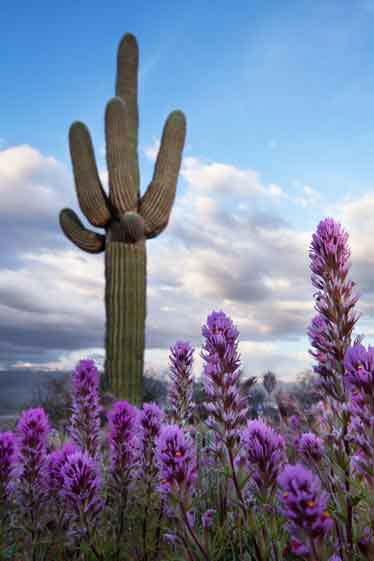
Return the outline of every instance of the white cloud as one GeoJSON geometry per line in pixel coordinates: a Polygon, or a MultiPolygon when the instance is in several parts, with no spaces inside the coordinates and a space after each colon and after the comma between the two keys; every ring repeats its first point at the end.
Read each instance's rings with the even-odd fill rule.
{"type": "MultiPolygon", "coordinates": [[[[240,348],[246,373],[259,376],[270,367],[283,378],[291,377],[311,366],[307,343],[304,349],[283,349],[285,340],[300,341],[314,312],[309,270],[308,248],[313,232],[298,232],[276,213],[261,211],[252,202],[265,201],[267,210],[282,197],[291,198],[278,185],[264,185],[255,171],[238,169],[230,165],[188,157],[183,160],[181,175],[186,188],[177,196],[168,228],[157,240],[148,242],[148,300],[146,365],[162,370],[168,367],[168,349],[178,338],[190,340],[198,349],[201,344],[201,326],[211,311],[222,309],[233,318],[240,331],[240,348]]],[[[59,249],[43,249],[16,247],[17,267],[2,265],[0,277],[0,327],[3,341],[1,365],[20,348],[25,350],[12,362],[20,367],[26,364],[54,368],[70,368],[82,357],[92,353],[103,354],[105,318],[104,297],[104,256],[85,254],[66,241],[59,249]],[[60,358],[28,356],[28,349],[39,348],[41,354],[43,344],[49,351],[60,349],[60,358]]],[[[34,201],[30,213],[37,219],[41,209],[52,208],[52,215],[61,204],[58,193],[65,170],[55,159],[46,157],[29,147],[18,147],[0,161],[0,177],[5,178],[6,208],[16,210],[20,207],[25,181],[34,201]],[[10,187],[13,183],[19,195],[13,197],[10,187]]],[[[362,285],[369,291],[373,259],[370,244],[373,234],[374,194],[369,194],[361,199],[345,201],[338,208],[344,224],[351,232],[351,239],[362,285]]],[[[318,200],[318,195],[310,186],[304,186],[305,208],[318,200]]],[[[202,372],[201,360],[196,358],[195,373],[202,372]]],[[[104,184],[107,179],[106,171],[100,170],[104,184]]],[[[367,312],[370,305],[362,299],[367,312]]],[[[43,248],[43,238],[37,242],[43,248]]]]}
{"type": "Polygon", "coordinates": [[[2,201],[0,209],[0,215],[5,215],[9,218],[12,214],[19,220],[33,214],[41,219],[46,216],[50,216],[64,205],[66,184],[70,185],[71,181],[65,167],[54,158],[45,156],[30,146],[22,145],[0,150],[0,189],[2,201]]]}

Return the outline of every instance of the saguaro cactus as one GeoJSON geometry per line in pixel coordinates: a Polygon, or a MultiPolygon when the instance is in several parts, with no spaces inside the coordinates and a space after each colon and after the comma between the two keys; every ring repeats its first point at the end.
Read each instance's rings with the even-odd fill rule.
{"type": "Polygon", "coordinates": [[[70,127],[69,140],[76,190],[80,208],[90,223],[105,230],[105,235],[86,229],[74,211],[66,207],[60,213],[60,225],[66,236],[81,249],[90,253],[105,252],[105,290],[106,324],[105,344],[106,348],[105,375],[111,389],[116,396],[137,404],[141,403],[145,336],[146,298],[146,240],[158,236],[167,226],[175,196],[186,132],[186,122],[184,114],[180,111],[170,113],[165,123],[152,180],[144,194],[140,196],[140,178],[138,160],[138,47],[136,38],[127,32],[120,43],[117,58],[116,96],[108,102],[105,114],[106,152],[109,180],[109,196],[105,192],[100,181],[89,131],[82,122],[74,122],[70,127]]]}

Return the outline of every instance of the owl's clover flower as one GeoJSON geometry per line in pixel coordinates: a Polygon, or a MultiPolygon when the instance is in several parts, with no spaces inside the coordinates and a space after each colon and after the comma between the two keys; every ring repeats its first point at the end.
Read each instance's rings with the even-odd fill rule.
{"type": "Polygon", "coordinates": [[[119,483],[123,484],[136,477],[139,466],[140,454],[139,429],[139,412],[137,408],[125,400],[122,400],[115,403],[112,409],[108,414],[109,426],[109,432],[108,437],[110,448],[111,462],[110,471],[114,479],[119,483]]]}
{"type": "Polygon", "coordinates": [[[155,461],[155,453],[156,439],[158,438],[165,415],[163,411],[154,403],[145,403],[139,415],[139,423],[141,443],[142,467],[142,472],[144,476],[149,476],[151,480],[157,475],[157,467],[155,461]]]}
{"type": "Polygon", "coordinates": [[[231,449],[238,443],[240,429],[246,424],[248,409],[245,398],[240,395],[240,356],[237,350],[239,333],[230,318],[221,312],[213,312],[208,316],[206,325],[202,326],[202,333],[205,339],[201,355],[204,361],[203,382],[207,401],[205,407],[209,415],[207,425],[217,433],[225,444],[231,449]]]}
{"type": "Polygon", "coordinates": [[[101,488],[101,479],[98,466],[94,459],[85,452],[79,451],[67,455],[66,459],[61,468],[61,472],[63,483],[60,495],[64,499],[72,524],[85,534],[88,534],[94,527],[98,516],[103,506],[103,502],[100,496],[101,488]]]}
{"type": "Polygon", "coordinates": [[[317,350],[309,352],[318,361],[314,369],[320,376],[320,383],[326,393],[339,400],[343,399],[344,389],[341,382],[342,366],[345,351],[350,344],[352,331],[360,316],[352,310],[360,297],[353,295],[354,282],[346,279],[350,266],[350,250],[348,244],[348,234],[331,218],[326,218],[319,223],[317,231],[313,236],[309,253],[312,285],[318,290],[315,294],[316,300],[315,308],[319,314],[312,321],[307,333],[311,340],[311,345],[317,350]]]}
{"type": "Polygon", "coordinates": [[[33,495],[34,500],[38,496],[42,494],[43,471],[47,454],[47,442],[50,429],[48,418],[45,412],[42,408],[34,408],[23,412],[17,424],[16,429],[17,458],[12,475],[12,479],[15,479],[14,484],[19,490],[23,489],[26,494],[33,495]],[[30,494],[27,489],[32,490],[30,494]]]}
{"type": "Polygon", "coordinates": [[[301,455],[306,461],[313,461],[319,463],[322,459],[325,453],[325,449],[323,440],[318,436],[312,432],[308,432],[302,434],[298,440],[298,451],[301,455]]]}
{"type": "Polygon", "coordinates": [[[195,490],[197,475],[197,468],[196,451],[194,443],[190,437],[186,434],[182,428],[172,424],[173,425],[164,425],[161,429],[160,434],[156,441],[156,455],[159,472],[159,485],[158,490],[162,496],[172,497],[178,502],[182,504],[189,510],[186,506],[189,502],[195,490]]]}
{"type": "Polygon", "coordinates": [[[354,444],[355,452],[351,459],[351,464],[354,471],[360,478],[364,477],[371,487],[374,487],[374,450],[373,446],[374,438],[374,347],[368,347],[367,351],[363,345],[356,345],[348,348],[345,354],[344,360],[345,374],[344,378],[350,399],[349,403],[350,421],[348,429],[349,433],[349,439],[354,444]]]}
{"type": "Polygon", "coordinates": [[[79,447],[72,442],[68,442],[63,447],[52,452],[46,457],[45,481],[46,487],[47,485],[49,495],[54,497],[59,494],[62,488],[63,484],[62,468],[68,456],[71,454],[79,451],[79,447]]]}
{"type": "Polygon", "coordinates": [[[80,360],[73,373],[72,380],[72,414],[70,424],[70,434],[72,439],[81,449],[85,451],[92,457],[97,459],[99,454],[100,417],[101,407],[99,404],[99,375],[98,370],[93,360],[88,359],[86,360],[80,360]]]}
{"type": "Polygon", "coordinates": [[[15,435],[11,432],[5,431],[7,432],[0,432],[0,504],[3,504],[8,494],[7,488],[9,483],[11,474],[16,458],[16,440],[15,435]]]}
{"type": "Polygon", "coordinates": [[[285,462],[285,442],[284,438],[262,420],[252,420],[247,423],[247,427],[241,431],[241,446],[242,456],[245,460],[246,466],[251,476],[251,478],[259,490],[273,489],[276,483],[277,478],[285,462]]]}
{"type": "Polygon", "coordinates": [[[171,417],[172,421],[183,426],[191,422],[194,407],[193,396],[193,376],[192,372],[193,356],[194,349],[189,342],[177,341],[175,345],[170,348],[170,353],[169,357],[170,365],[170,376],[171,382],[168,394],[168,400],[171,411],[171,417]]]}
{"type": "Polygon", "coordinates": [[[282,513],[287,520],[287,527],[293,540],[299,543],[300,548],[307,547],[308,540],[312,540],[316,543],[320,542],[330,531],[333,525],[333,520],[328,510],[329,495],[321,490],[321,482],[317,476],[300,464],[293,465],[287,464],[278,478],[278,483],[281,489],[280,498],[282,513]]]}

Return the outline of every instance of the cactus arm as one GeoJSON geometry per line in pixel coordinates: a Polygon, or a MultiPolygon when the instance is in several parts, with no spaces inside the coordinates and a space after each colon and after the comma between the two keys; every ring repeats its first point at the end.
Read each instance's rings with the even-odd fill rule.
{"type": "Polygon", "coordinates": [[[131,160],[131,156],[128,131],[128,118],[126,105],[122,99],[118,97],[113,97],[107,105],[105,116],[106,148],[110,190],[110,200],[113,205],[120,214],[137,209],[138,201],[138,191],[132,171],[131,160]]]}
{"type": "Polygon", "coordinates": [[[126,33],[122,39],[118,48],[117,61],[116,95],[123,99],[126,106],[128,118],[128,131],[131,157],[128,163],[131,167],[131,174],[134,179],[138,194],[140,197],[140,178],[137,147],[138,149],[138,128],[139,124],[138,107],[138,75],[139,51],[137,41],[134,35],[126,33]]]}
{"type": "Polygon", "coordinates": [[[83,226],[80,220],[74,211],[68,208],[61,210],[59,217],[61,227],[66,237],[81,249],[89,253],[99,253],[105,250],[105,236],[98,234],[87,229],[83,226]]]}
{"type": "Polygon", "coordinates": [[[98,227],[103,227],[109,222],[111,215],[107,196],[101,184],[98,173],[91,138],[88,129],[82,122],[75,122],[70,126],[69,137],[69,142],[77,195],[81,210],[92,225],[98,227]]]}
{"type": "Polygon", "coordinates": [[[171,209],[174,201],[179,170],[181,165],[182,155],[186,133],[186,121],[183,112],[179,111],[173,111],[169,116],[164,126],[161,143],[155,166],[153,178],[149,186],[140,201],[139,212],[143,217],[145,222],[145,234],[147,239],[154,237],[160,233],[167,225],[169,220],[171,209]]]}

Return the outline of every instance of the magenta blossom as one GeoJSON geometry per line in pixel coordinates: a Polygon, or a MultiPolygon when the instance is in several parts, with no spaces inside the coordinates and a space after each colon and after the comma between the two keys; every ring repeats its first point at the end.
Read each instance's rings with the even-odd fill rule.
{"type": "Polygon", "coordinates": [[[262,420],[252,420],[247,423],[247,427],[241,431],[241,452],[245,459],[247,468],[251,474],[252,478],[259,490],[273,489],[281,469],[285,461],[285,443],[284,438],[262,420]]]}
{"type": "Polygon", "coordinates": [[[308,332],[312,345],[317,351],[310,353],[317,359],[317,365],[313,368],[320,376],[320,384],[329,395],[340,401],[344,400],[344,390],[341,379],[343,358],[345,351],[351,343],[351,337],[352,331],[360,316],[352,311],[359,298],[353,295],[354,282],[348,280],[350,250],[348,246],[348,234],[331,218],[327,218],[319,223],[317,230],[313,237],[309,252],[312,284],[318,291],[314,294],[316,301],[315,309],[320,314],[313,320],[308,332]]]}
{"type": "Polygon", "coordinates": [[[164,412],[154,403],[145,403],[140,413],[139,420],[140,430],[141,450],[142,470],[143,476],[147,477],[150,484],[157,474],[157,468],[155,460],[155,454],[156,440],[160,433],[162,421],[164,420],[165,416],[164,412]]]}
{"type": "Polygon", "coordinates": [[[323,440],[314,433],[309,432],[307,433],[303,433],[298,440],[298,451],[303,457],[307,461],[313,461],[317,463],[321,461],[325,453],[325,449],[324,445],[323,440]]]}
{"type": "Polygon", "coordinates": [[[359,344],[348,348],[344,357],[345,379],[353,391],[360,391],[370,396],[374,396],[374,347],[369,346],[367,351],[363,345],[359,344]]]}
{"type": "Polygon", "coordinates": [[[283,471],[277,479],[282,491],[280,494],[281,508],[283,514],[288,521],[288,527],[292,537],[299,539],[301,543],[305,543],[303,535],[313,540],[320,540],[332,529],[333,521],[328,509],[329,495],[321,490],[321,482],[317,476],[300,464],[293,465],[287,464],[283,471]]]}
{"type": "Polygon", "coordinates": [[[139,410],[124,399],[115,403],[108,415],[109,425],[109,432],[108,436],[111,453],[111,473],[116,480],[123,482],[135,478],[139,463],[140,458],[139,425],[139,410]]]}
{"type": "Polygon", "coordinates": [[[47,451],[47,441],[50,427],[47,415],[41,407],[24,411],[21,415],[16,428],[17,450],[17,462],[15,466],[14,478],[17,479],[20,485],[32,485],[35,491],[40,487],[42,471],[45,462],[47,451]]]}
{"type": "Polygon", "coordinates": [[[207,319],[207,324],[203,326],[202,331],[205,341],[201,355],[205,362],[203,374],[203,382],[207,401],[205,407],[209,415],[207,425],[217,433],[230,450],[238,443],[240,430],[246,423],[248,416],[248,409],[245,398],[240,393],[240,359],[237,340],[239,333],[230,318],[221,311],[211,313],[207,319]]]}
{"type": "Polygon", "coordinates": [[[63,481],[63,485],[60,494],[64,500],[72,520],[82,531],[87,532],[90,526],[93,527],[95,521],[103,506],[103,502],[100,496],[101,486],[101,479],[98,467],[95,461],[85,452],[78,451],[67,455],[66,459],[61,468],[61,473],[63,481]]]}
{"type": "Polygon", "coordinates": [[[208,529],[213,525],[214,517],[215,513],[216,515],[216,510],[214,509],[208,509],[208,510],[204,512],[201,519],[202,521],[202,525],[203,529],[208,529]]]}
{"type": "Polygon", "coordinates": [[[79,362],[73,373],[72,382],[72,396],[73,400],[70,432],[72,439],[81,449],[86,451],[92,458],[97,458],[99,453],[100,416],[101,408],[99,404],[99,374],[96,366],[93,360],[87,359],[79,362]]]}
{"type": "Polygon", "coordinates": [[[179,341],[170,349],[169,361],[170,359],[170,376],[171,382],[168,394],[168,399],[171,410],[171,420],[182,426],[191,423],[194,406],[193,397],[193,377],[192,370],[194,349],[189,342],[179,341]]]}
{"type": "Polygon", "coordinates": [[[161,429],[160,434],[156,442],[156,454],[160,477],[159,490],[162,495],[174,496],[178,500],[182,502],[188,502],[195,489],[197,476],[196,450],[193,442],[185,433],[181,428],[176,425],[164,425],[161,429]]]}
{"type": "Polygon", "coordinates": [[[7,488],[10,478],[11,473],[16,457],[16,442],[15,435],[11,432],[0,432],[0,501],[4,501],[7,494],[7,488]]]}
{"type": "Polygon", "coordinates": [[[47,456],[46,463],[45,483],[48,489],[49,495],[55,495],[61,492],[63,484],[62,468],[68,456],[71,454],[79,451],[79,447],[74,444],[75,443],[67,442],[62,448],[52,452],[47,456]]]}

